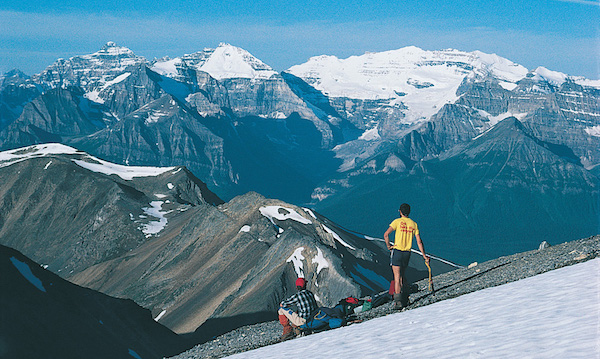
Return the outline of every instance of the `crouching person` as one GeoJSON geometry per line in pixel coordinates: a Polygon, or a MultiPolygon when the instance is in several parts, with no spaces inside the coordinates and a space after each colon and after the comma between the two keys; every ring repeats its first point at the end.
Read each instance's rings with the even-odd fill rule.
{"type": "Polygon", "coordinates": [[[306,289],[306,282],[304,278],[298,278],[296,281],[296,286],[299,291],[280,303],[280,308],[278,312],[279,316],[279,321],[283,327],[283,333],[280,340],[283,341],[291,338],[300,333],[298,327],[305,324],[313,311],[318,307],[313,293],[306,289]]]}

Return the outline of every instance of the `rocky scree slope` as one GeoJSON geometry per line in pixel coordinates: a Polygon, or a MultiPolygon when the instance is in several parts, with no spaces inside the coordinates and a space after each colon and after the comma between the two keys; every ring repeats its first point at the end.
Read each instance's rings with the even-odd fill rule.
{"type": "MultiPolygon", "coordinates": [[[[487,288],[504,284],[536,275],[552,270],[597,258],[600,254],[600,235],[549,247],[541,246],[540,249],[503,257],[470,266],[434,276],[433,280],[435,291],[429,292],[427,279],[416,282],[418,291],[410,295],[411,304],[401,311],[409,310],[436,302],[487,288]]],[[[219,358],[277,343],[281,332],[281,325],[276,321],[243,327],[225,334],[178,355],[172,358],[182,359],[203,358],[219,358]]],[[[358,319],[368,320],[396,312],[392,307],[391,302],[368,311],[358,314],[358,319]]]]}

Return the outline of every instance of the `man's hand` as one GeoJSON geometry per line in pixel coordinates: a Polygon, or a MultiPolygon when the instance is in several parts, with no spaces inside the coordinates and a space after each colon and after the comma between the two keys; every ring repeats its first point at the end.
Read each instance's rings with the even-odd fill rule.
{"type": "Polygon", "coordinates": [[[426,255],[423,256],[423,257],[426,263],[429,264],[430,262],[430,257],[426,255]]]}

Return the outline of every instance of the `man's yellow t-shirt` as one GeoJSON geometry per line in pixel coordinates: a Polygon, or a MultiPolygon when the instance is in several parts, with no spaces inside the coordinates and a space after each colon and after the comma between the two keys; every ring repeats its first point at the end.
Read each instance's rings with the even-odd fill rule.
{"type": "Polygon", "coordinates": [[[412,242],[413,236],[419,234],[418,226],[413,220],[407,217],[402,217],[394,220],[389,226],[395,230],[395,236],[394,245],[391,247],[402,251],[410,251],[412,247],[412,242]]]}

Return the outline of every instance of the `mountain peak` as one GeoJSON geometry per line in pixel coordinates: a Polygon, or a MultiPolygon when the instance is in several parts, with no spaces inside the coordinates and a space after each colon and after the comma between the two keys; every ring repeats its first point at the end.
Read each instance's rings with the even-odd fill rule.
{"type": "Polygon", "coordinates": [[[278,73],[270,67],[244,49],[225,43],[221,43],[210,55],[203,64],[199,66],[199,70],[209,73],[213,77],[219,80],[224,79],[235,78],[266,79],[278,73]]]}
{"type": "Polygon", "coordinates": [[[126,47],[118,46],[115,42],[109,41],[97,52],[89,55],[85,55],[81,57],[103,57],[107,56],[123,58],[137,58],[133,51],[126,47]]]}
{"type": "Polygon", "coordinates": [[[118,47],[118,46],[115,42],[109,41],[102,47],[102,49],[106,49],[112,47],[118,47]]]}

